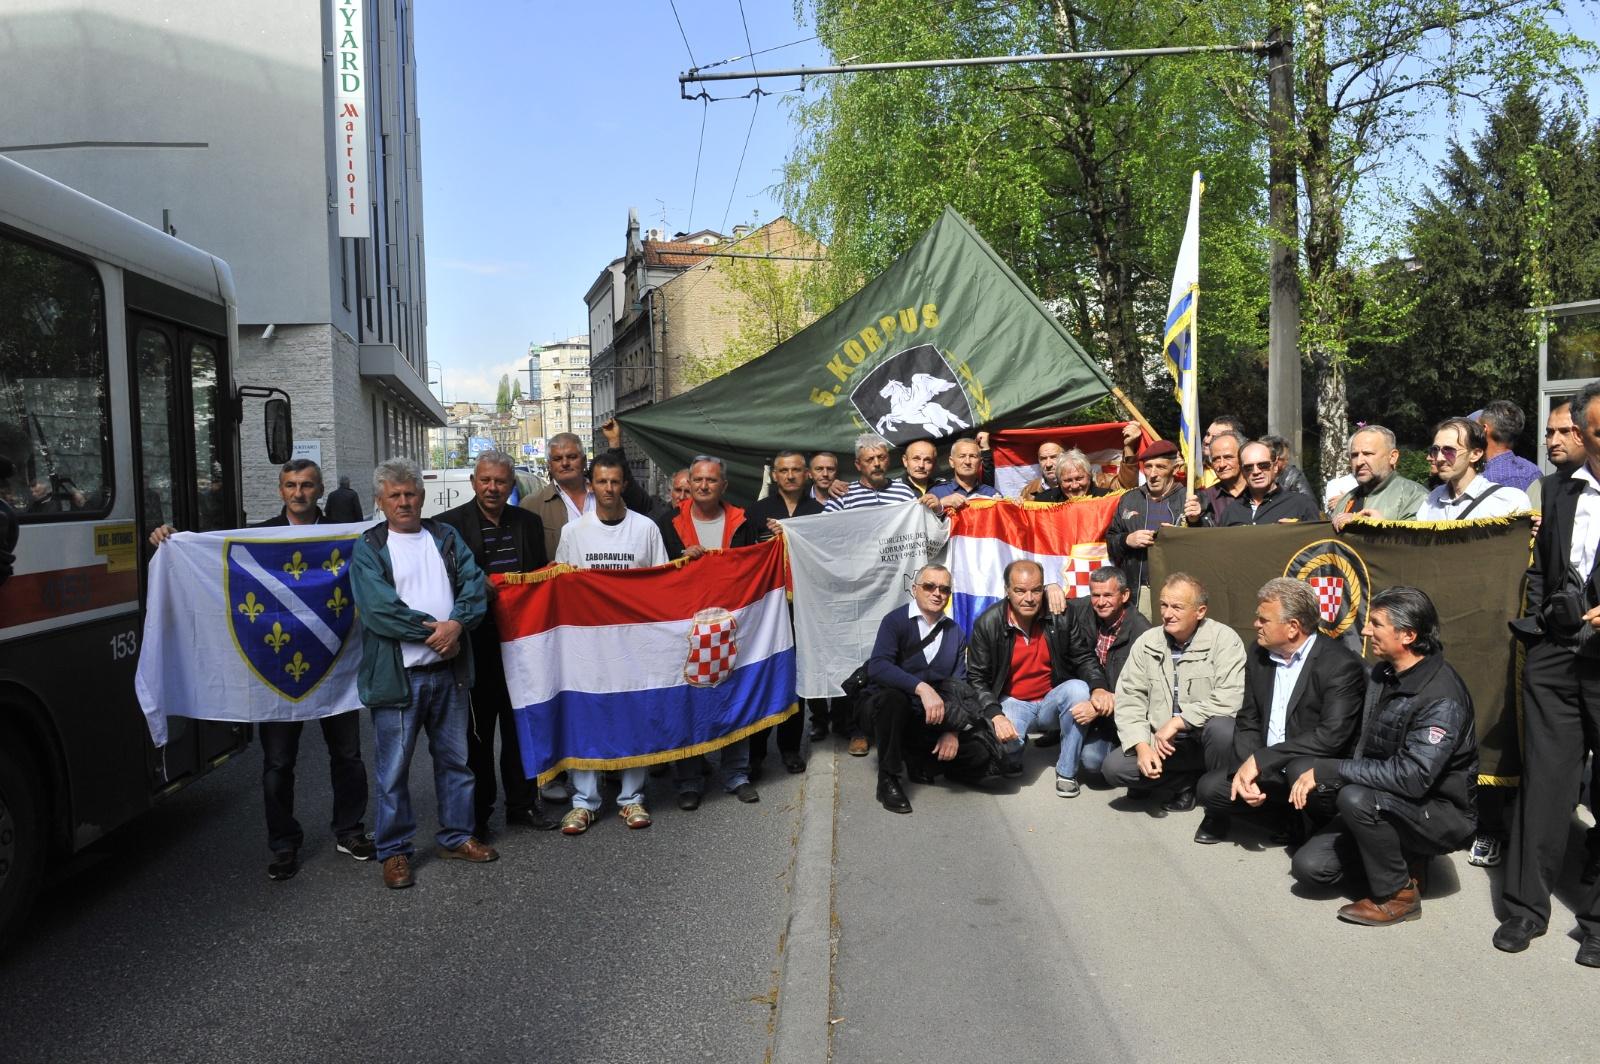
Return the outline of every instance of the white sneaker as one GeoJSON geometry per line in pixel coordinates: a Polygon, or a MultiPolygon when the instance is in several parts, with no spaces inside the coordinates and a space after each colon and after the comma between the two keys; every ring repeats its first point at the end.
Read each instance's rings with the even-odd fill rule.
{"type": "Polygon", "coordinates": [[[1080,784],[1075,778],[1057,775],[1055,787],[1057,795],[1064,798],[1076,797],[1080,791],[1080,784]]]}
{"type": "Polygon", "coordinates": [[[1502,844],[1500,839],[1492,835],[1480,834],[1475,837],[1468,857],[1469,864],[1481,867],[1492,867],[1500,865],[1502,861],[1502,844]]]}

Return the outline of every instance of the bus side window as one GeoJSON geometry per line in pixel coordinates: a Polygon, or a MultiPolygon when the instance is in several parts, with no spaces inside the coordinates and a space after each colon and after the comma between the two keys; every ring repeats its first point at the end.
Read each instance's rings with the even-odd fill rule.
{"type": "Polygon", "coordinates": [[[199,486],[198,532],[231,528],[235,525],[226,496],[222,464],[223,456],[218,419],[217,389],[218,375],[216,351],[210,343],[190,338],[189,349],[193,416],[195,483],[199,486]]]}
{"type": "Polygon", "coordinates": [[[108,510],[111,496],[107,407],[107,363],[104,345],[104,299],[97,275],[89,265],[0,234],[0,452],[12,466],[11,474],[0,483],[0,493],[22,523],[55,513],[108,510]]]}
{"type": "Polygon", "coordinates": [[[167,334],[158,328],[143,325],[137,332],[135,348],[139,418],[139,438],[143,470],[144,506],[141,542],[155,528],[166,522],[177,520],[174,498],[174,464],[170,416],[175,407],[172,346],[167,334]]]}

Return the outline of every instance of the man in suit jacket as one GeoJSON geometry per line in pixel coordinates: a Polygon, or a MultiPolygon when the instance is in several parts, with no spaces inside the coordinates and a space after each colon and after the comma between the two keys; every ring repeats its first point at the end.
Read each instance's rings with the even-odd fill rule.
{"type": "Polygon", "coordinates": [[[1289,767],[1300,758],[1346,757],[1355,742],[1366,690],[1366,671],[1360,659],[1338,640],[1318,635],[1319,609],[1316,593],[1302,581],[1277,577],[1260,588],[1254,623],[1258,642],[1247,657],[1244,700],[1236,717],[1234,766],[1206,772],[1197,789],[1206,813],[1193,839],[1200,844],[1215,844],[1228,837],[1231,813],[1241,805],[1258,809],[1270,799],[1285,803],[1295,774],[1289,767]]]}
{"type": "MultiPolygon", "coordinates": [[[[1540,488],[1544,509],[1527,578],[1526,615],[1511,626],[1529,645],[1523,669],[1524,709],[1522,789],[1514,814],[1502,899],[1507,916],[1492,938],[1496,949],[1518,953],[1546,930],[1550,914],[1550,894],[1562,867],[1586,747],[1600,732],[1600,588],[1595,562],[1600,535],[1600,382],[1591,382],[1570,405],[1587,458],[1581,467],[1543,479],[1540,488]]],[[[1600,889],[1591,888],[1575,910],[1583,938],[1575,960],[1585,966],[1600,967],[1600,889]]]]}
{"type": "MultiPolygon", "coordinates": [[[[501,732],[499,766],[505,794],[506,824],[552,831],[559,823],[541,811],[537,791],[525,774],[500,651],[500,639],[492,610],[471,634],[475,678],[471,693],[466,759],[474,777],[475,838],[489,838],[488,824],[497,795],[495,744],[496,724],[501,732]]],[[[538,515],[507,504],[516,479],[512,456],[497,450],[480,454],[470,480],[475,498],[436,517],[459,532],[477,564],[486,573],[530,572],[548,565],[545,530],[538,515]]],[[[491,603],[496,590],[491,582],[489,589],[491,603]]]]}

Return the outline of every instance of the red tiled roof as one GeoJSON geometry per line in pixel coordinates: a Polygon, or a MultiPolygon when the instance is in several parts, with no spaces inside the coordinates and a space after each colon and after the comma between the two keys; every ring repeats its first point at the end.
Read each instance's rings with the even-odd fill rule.
{"type": "Polygon", "coordinates": [[[704,261],[708,252],[717,251],[717,245],[707,245],[696,243],[669,241],[647,241],[642,244],[646,266],[692,267],[704,261]]]}

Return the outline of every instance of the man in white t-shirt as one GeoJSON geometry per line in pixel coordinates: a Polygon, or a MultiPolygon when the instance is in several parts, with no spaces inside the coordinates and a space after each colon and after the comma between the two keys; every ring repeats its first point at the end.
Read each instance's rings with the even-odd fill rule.
{"type": "Polygon", "coordinates": [[[407,459],[392,459],[377,467],[373,494],[387,522],[366,531],[357,542],[351,557],[352,590],[362,630],[362,661],[357,680],[361,700],[371,711],[375,740],[376,807],[375,839],[385,884],[393,890],[413,885],[410,861],[417,826],[409,793],[410,759],[421,731],[427,731],[433,764],[439,819],[436,856],[479,863],[497,860],[498,853],[474,837],[474,778],[467,761],[468,693],[474,681],[472,650],[465,633],[481,624],[487,610],[485,576],[461,536],[451,526],[421,517],[423,495],[421,471],[407,459]]]}
{"type": "MultiPolygon", "coordinates": [[[[640,569],[666,564],[669,559],[657,524],[626,507],[623,501],[624,472],[620,458],[607,452],[594,458],[588,473],[594,500],[593,509],[563,526],[554,561],[584,569],[640,569]]],[[[562,820],[561,831],[568,835],[579,835],[588,830],[600,808],[600,772],[593,770],[574,770],[569,773],[573,789],[572,808],[562,820]]],[[[652,820],[642,800],[647,773],[645,767],[622,769],[619,799],[620,815],[631,830],[649,827],[652,820]]]]}
{"type": "Polygon", "coordinates": [[[1444,420],[1435,427],[1433,444],[1428,451],[1428,460],[1433,473],[1443,482],[1431,491],[1416,514],[1417,521],[1449,521],[1498,517],[1531,511],[1532,505],[1526,493],[1518,488],[1494,483],[1481,476],[1485,460],[1487,438],[1483,425],[1470,419],[1457,417],[1444,420]]]}

